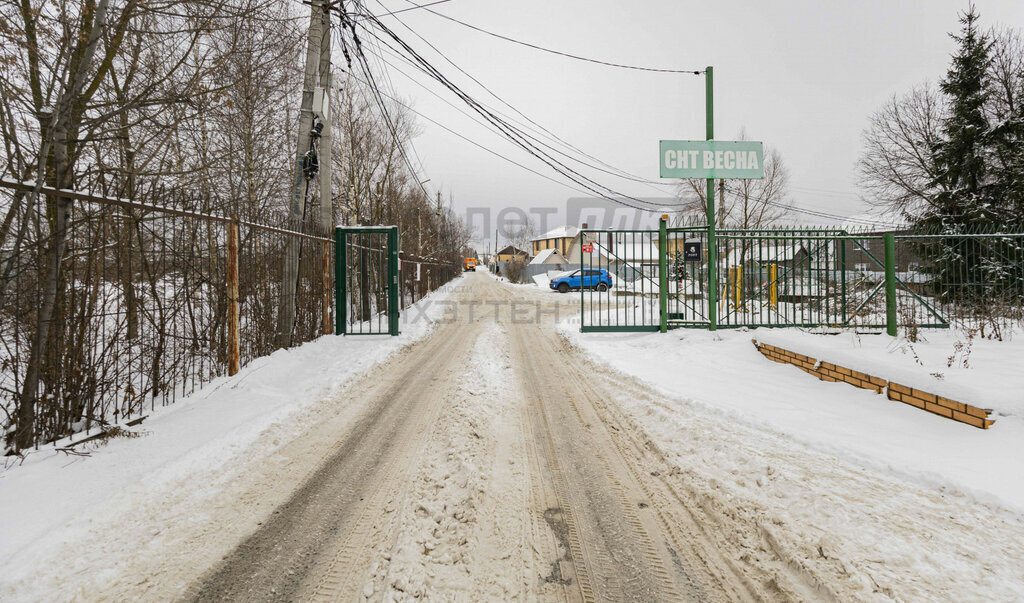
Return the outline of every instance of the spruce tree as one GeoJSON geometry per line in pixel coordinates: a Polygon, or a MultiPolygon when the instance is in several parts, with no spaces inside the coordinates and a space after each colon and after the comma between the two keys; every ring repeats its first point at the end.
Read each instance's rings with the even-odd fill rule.
{"type": "MultiPolygon", "coordinates": [[[[1002,218],[996,228],[1019,233],[1024,227],[1024,104],[1019,103],[1009,107],[1005,115],[998,115],[992,134],[992,175],[991,196],[998,201],[1002,218]]],[[[986,295],[1003,297],[1018,308],[1024,293],[1024,240],[1014,237],[992,238],[985,242],[982,248],[981,272],[988,285],[986,295]]]]}
{"type": "MultiPolygon", "coordinates": [[[[992,152],[991,175],[991,195],[997,202],[996,206],[1002,215],[1000,221],[1017,227],[1024,226],[1024,102],[1020,102],[1019,98],[1024,98],[1024,87],[1023,85],[1017,103],[1006,108],[1005,114],[995,116],[996,121],[992,130],[990,147],[992,152]]],[[[1024,72],[1020,80],[1024,83],[1024,72]]]]}
{"type": "MultiPolygon", "coordinates": [[[[942,139],[932,150],[937,176],[934,183],[939,190],[931,205],[917,224],[948,236],[974,231],[979,224],[993,221],[999,217],[998,202],[994,197],[989,172],[991,153],[992,132],[985,109],[989,94],[987,78],[990,42],[979,30],[979,15],[973,5],[959,17],[962,25],[960,35],[950,34],[959,46],[945,78],[939,86],[948,103],[948,112],[942,126],[942,139]]],[[[945,236],[925,244],[921,254],[929,261],[936,294],[943,300],[964,302],[977,299],[976,283],[984,282],[983,274],[985,262],[979,253],[979,247],[970,238],[945,236]]]]}
{"type": "Polygon", "coordinates": [[[960,18],[962,26],[960,35],[950,34],[958,44],[958,50],[940,87],[947,99],[949,111],[943,125],[943,137],[933,150],[934,161],[938,174],[935,183],[941,191],[936,197],[933,205],[923,216],[924,224],[939,226],[946,230],[957,231],[971,224],[996,219],[997,209],[989,195],[988,159],[991,130],[985,111],[988,98],[987,76],[990,42],[979,30],[978,23],[980,16],[973,5],[960,18]]]}

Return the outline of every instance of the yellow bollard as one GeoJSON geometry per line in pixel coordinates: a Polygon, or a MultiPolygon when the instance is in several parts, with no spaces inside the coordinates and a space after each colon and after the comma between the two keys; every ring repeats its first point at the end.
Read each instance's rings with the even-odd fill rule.
{"type": "Polygon", "coordinates": [[[726,299],[730,298],[735,307],[739,307],[742,302],[742,266],[732,266],[728,268],[728,281],[726,299]]]}
{"type": "Polygon", "coordinates": [[[773,308],[777,308],[778,304],[777,275],[777,264],[769,264],[769,274],[770,284],[769,288],[770,292],[770,304],[773,308]]]}
{"type": "Polygon", "coordinates": [[[742,282],[743,278],[743,266],[736,266],[735,293],[735,306],[738,307],[742,304],[743,300],[742,282]]]}

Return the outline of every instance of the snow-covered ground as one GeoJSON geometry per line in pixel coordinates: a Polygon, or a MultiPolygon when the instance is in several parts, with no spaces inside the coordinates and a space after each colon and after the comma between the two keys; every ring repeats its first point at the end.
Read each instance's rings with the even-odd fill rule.
{"type": "Polygon", "coordinates": [[[796,329],[760,329],[750,334],[758,341],[793,350],[816,359],[836,364],[980,407],[994,409],[993,419],[1007,418],[1010,422],[1024,420],[1024,332],[1003,341],[985,339],[959,329],[940,329],[921,331],[916,342],[904,337],[895,338],[879,335],[859,335],[853,332],[843,332],[831,335],[817,334],[796,329]]]}
{"type": "Polygon", "coordinates": [[[509,549],[519,535],[509,523],[517,509],[501,508],[516,502],[496,493],[509,488],[513,478],[508,475],[523,468],[507,457],[513,444],[506,434],[514,432],[517,409],[507,393],[514,389],[503,324],[491,323],[478,339],[469,357],[464,359],[467,370],[456,379],[456,387],[433,426],[406,495],[391,510],[397,513],[394,540],[375,553],[369,577],[362,588],[363,595],[372,599],[401,600],[409,597],[431,599],[474,599],[506,600],[518,594],[518,568],[510,568],[509,549]]]}
{"type": "MultiPolygon", "coordinates": [[[[896,342],[883,336],[814,335],[797,331],[674,331],[667,334],[579,334],[577,298],[526,285],[501,285],[469,276],[405,312],[402,337],[326,338],[256,361],[235,377],[220,379],[183,403],[160,410],[132,431],[146,434],[83,447],[86,458],[44,449],[0,474],[0,600],[159,599],[180,593],[276,513],[298,512],[285,503],[302,484],[308,484],[326,454],[394,384],[416,383],[404,391],[406,430],[379,474],[369,474],[354,492],[380,491],[355,513],[335,560],[349,547],[367,562],[339,567],[363,594],[379,600],[404,597],[508,599],[536,591],[536,571],[558,556],[535,529],[549,524],[538,512],[559,501],[546,484],[524,404],[562,402],[564,411],[547,436],[584,438],[560,450],[576,478],[610,470],[608,454],[628,455],[633,470],[605,476],[621,485],[636,479],[665,490],[622,491],[623,501],[684,513],[726,553],[764,574],[766,594],[779,577],[807,599],[1024,600],[1023,429],[1019,402],[1021,345],[972,340],[970,354],[950,333],[924,333],[929,342],[896,342]],[[953,422],[848,386],[818,381],[793,367],[771,363],[749,341],[757,336],[841,363],[901,371],[901,379],[918,378],[990,394],[998,422],[988,432],[953,422]],[[479,307],[476,319],[444,330],[412,349],[399,350],[457,312],[466,321],[469,307],[479,307]],[[588,361],[549,331],[554,322],[571,343],[618,371],[588,361]],[[528,381],[515,381],[527,360],[543,368],[528,381]],[[571,450],[595,451],[593,468],[571,450]],[[369,380],[382,390],[359,395],[369,380]],[[372,368],[397,353],[379,374],[372,368]],[[582,412],[572,400],[593,403],[582,412]]],[[[591,522],[583,538],[592,545],[615,531],[591,522]]],[[[585,501],[613,490],[587,482],[585,501]]],[[[601,559],[579,557],[579,567],[601,568],[601,559]]],[[[568,501],[566,507],[589,513],[589,503],[568,501]]],[[[243,585],[257,574],[239,572],[243,585]]]]}
{"type": "MultiPolygon", "coordinates": [[[[129,525],[142,508],[158,506],[173,487],[185,483],[198,486],[215,481],[220,473],[267,433],[275,434],[269,445],[284,442],[307,426],[295,420],[296,415],[327,398],[331,391],[429,333],[436,321],[444,319],[449,306],[443,301],[463,283],[459,277],[403,312],[400,336],[324,337],[299,347],[254,360],[233,377],[218,378],[193,395],[173,405],[156,409],[142,424],[127,430],[146,437],[118,437],[78,445],[74,450],[83,456],[61,452],[50,446],[28,454],[23,461],[9,456],[0,472],[0,600],[9,600],[15,591],[24,596],[35,577],[40,559],[56,559],[68,544],[86,542],[95,526],[129,525]]],[[[68,551],[62,555],[67,563],[89,557],[90,551],[68,551]]],[[[189,509],[174,509],[174,513],[193,514],[189,509]]]]}
{"type": "Polygon", "coordinates": [[[1024,392],[1024,337],[1004,342],[974,339],[968,354],[964,337],[948,331],[921,332],[926,342],[911,343],[881,335],[815,335],[794,329],[772,330],[675,330],[665,334],[622,334],[578,333],[578,322],[564,321],[559,328],[568,339],[600,362],[634,376],[675,397],[680,415],[699,407],[779,432],[826,452],[862,465],[888,470],[921,483],[969,494],[981,501],[994,502],[1024,512],[1024,392]],[[771,362],[756,350],[750,339],[758,339],[894,380],[902,380],[930,391],[961,395],[967,402],[994,409],[995,426],[985,431],[940,417],[848,385],[822,382],[793,367],[771,362]]]}

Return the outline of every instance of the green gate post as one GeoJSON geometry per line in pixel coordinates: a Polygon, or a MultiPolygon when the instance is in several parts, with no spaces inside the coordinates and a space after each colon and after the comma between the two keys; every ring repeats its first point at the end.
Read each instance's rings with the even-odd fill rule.
{"type": "Polygon", "coordinates": [[[841,307],[842,323],[845,327],[848,321],[847,314],[847,294],[846,271],[846,238],[840,240],[841,285],[841,307]]]}
{"type": "Polygon", "coordinates": [[[896,289],[895,266],[895,245],[893,233],[883,234],[884,244],[885,280],[886,300],[886,323],[888,336],[897,336],[897,310],[896,289]]]}
{"type": "MultiPolygon", "coordinates": [[[[580,333],[584,332],[586,317],[584,310],[584,302],[583,289],[581,286],[580,291],[580,333]]],[[[583,246],[587,239],[586,232],[585,230],[580,232],[580,238],[581,242],[580,247],[580,265],[582,270],[584,264],[584,257],[583,246]]]]}
{"type": "Polygon", "coordinates": [[[388,228],[387,238],[388,252],[388,308],[389,330],[390,335],[395,336],[399,335],[399,249],[398,226],[388,228]]]}
{"type": "Polygon", "coordinates": [[[336,227],[335,232],[335,298],[336,302],[335,323],[335,335],[344,335],[347,327],[347,307],[346,290],[347,268],[346,245],[346,235],[341,227],[336,227]]]}
{"type": "Polygon", "coordinates": [[[660,332],[663,333],[667,332],[668,307],[667,305],[668,273],[667,250],[667,215],[662,215],[659,224],[659,294],[660,316],[660,332]]]}
{"type": "MultiPolygon", "coordinates": [[[[714,179],[706,179],[706,208],[708,228],[708,250],[707,254],[708,268],[708,304],[709,330],[717,330],[717,252],[714,198],[714,179]]],[[[713,123],[713,66],[706,66],[706,140],[712,140],[714,136],[713,123]]]]}

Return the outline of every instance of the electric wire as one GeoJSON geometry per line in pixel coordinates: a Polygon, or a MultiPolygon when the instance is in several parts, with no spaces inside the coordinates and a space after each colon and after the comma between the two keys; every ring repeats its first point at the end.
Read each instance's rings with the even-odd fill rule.
{"type": "MultiPolygon", "coordinates": [[[[435,46],[401,20],[396,18],[404,27],[429,46],[450,64],[472,80],[494,97],[520,115],[525,119],[557,139],[570,148],[596,161],[625,174],[613,173],[594,166],[571,156],[545,143],[540,143],[560,154],[589,167],[616,176],[650,185],[666,186],[665,184],[641,178],[623,171],[584,153],[561,139],[526,116],[520,111],[492,91],[477,79],[457,65],[435,46]]],[[[879,225],[889,225],[883,222],[861,219],[793,205],[773,202],[776,207],[791,209],[798,212],[817,217],[870,226],[879,225]]],[[[421,83],[382,58],[391,68],[398,71],[435,96],[442,98],[421,83]]],[[[380,38],[367,29],[368,32],[393,52],[398,53],[387,41],[380,38]]],[[[432,75],[420,67],[410,59],[397,55],[404,61],[426,73],[432,75]]],[[[835,195],[844,194],[837,191],[829,191],[825,193],[814,190],[815,194],[824,194],[835,195]]],[[[380,0],[376,0],[383,8],[388,9],[380,0]]],[[[442,99],[445,103],[452,105],[447,100],[442,99]]]]}
{"type": "Polygon", "coordinates": [[[548,48],[495,33],[428,8],[423,5],[417,5],[410,0],[406,0],[416,8],[424,8],[425,11],[468,28],[499,39],[533,49],[560,56],[577,60],[611,67],[648,72],[679,74],[700,75],[704,74],[706,70],[655,68],[617,63],[590,58],[548,48]]]}
{"type": "Polygon", "coordinates": [[[415,4],[411,7],[397,10],[375,15],[377,17],[389,16],[423,8],[424,9],[431,6],[448,2],[451,0],[436,0],[436,1],[420,5],[415,5],[415,4]]]}
{"type": "MultiPolygon", "coordinates": [[[[540,177],[571,190],[586,194],[590,192],[574,187],[568,183],[556,179],[516,161],[464,135],[426,115],[412,106],[405,103],[396,97],[384,94],[387,98],[427,121],[457,137],[503,160],[540,177]]],[[[365,85],[370,85],[367,81],[357,76],[353,76],[353,79],[365,85]]]]}
{"type": "MultiPolygon", "coordinates": [[[[380,29],[405,50],[412,58],[401,57],[455,94],[503,135],[514,143],[545,163],[557,172],[587,190],[586,191],[561,183],[571,189],[581,192],[589,192],[607,200],[642,211],[661,211],[661,207],[655,210],[630,204],[626,200],[653,205],[666,205],[621,194],[583,175],[555,159],[542,150],[535,147],[535,143],[540,143],[556,152],[590,167],[594,167],[528,135],[497,116],[490,110],[471,97],[442,74],[392,31],[367,11],[365,15],[367,20],[371,21],[380,29]],[[607,193],[595,189],[594,187],[604,189],[607,193]],[[569,174],[582,178],[583,182],[569,174]],[[606,193],[618,196],[613,197],[606,193]],[[517,139],[516,135],[522,138],[517,139]]],[[[769,202],[772,206],[788,209],[817,217],[870,226],[889,225],[884,222],[857,218],[775,202],[769,202]]],[[[486,148],[479,144],[425,116],[419,112],[415,113],[469,142],[519,166],[526,167],[486,148]]],[[[456,65],[435,47],[414,31],[403,23],[414,34],[430,46],[451,64],[486,89],[484,85],[456,65]]],[[[363,29],[394,52],[400,52],[360,23],[363,29]]],[[[488,90],[494,96],[510,107],[529,121],[539,126],[502,99],[488,90]]],[[[398,69],[381,57],[381,61],[396,69],[398,69]]],[[[375,82],[371,81],[371,87],[375,87],[375,82]]],[[[676,207],[680,204],[668,204],[676,207]]],[[[528,170],[536,174],[535,170],[528,170]]]]}
{"type": "MultiPolygon", "coordinates": [[[[397,98],[397,93],[389,72],[383,65],[379,65],[385,79],[388,85],[388,89],[391,93],[389,97],[393,99],[397,98]]],[[[407,141],[410,149],[418,164],[420,171],[426,172],[422,159],[419,154],[411,137],[407,141]]],[[[381,53],[379,40],[375,39],[378,54],[372,55],[380,62],[387,64],[380,55],[381,53]]],[[[425,188],[424,181],[420,181],[420,186],[425,188]]],[[[419,178],[414,171],[413,176],[419,178]]]]}
{"type": "MultiPolygon", "coordinates": [[[[660,182],[650,180],[624,172],[608,170],[575,157],[566,152],[559,149],[548,143],[535,139],[540,144],[566,158],[598,171],[617,177],[643,184],[660,193],[665,194],[664,190],[655,188],[655,186],[665,187],[672,186],[670,183],[660,182]]],[[[429,93],[468,118],[481,125],[488,127],[478,118],[473,116],[404,71],[382,57],[378,57],[383,63],[429,93]]],[[[392,55],[408,63],[408,59],[392,52],[392,55]]],[[[384,40],[385,47],[391,48],[384,40]]],[[[529,126],[518,124],[528,128],[529,126]]],[[[599,163],[605,163],[595,159],[599,163]]]]}
{"type": "MultiPolygon", "coordinates": [[[[379,88],[363,52],[359,38],[355,36],[355,28],[350,26],[356,51],[356,58],[367,78],[372,95],[393,138],[396,146],[411,174],[426,198],[431,198],[406,152],[402,139],[398,136],[397,128],[388,111],[385,103],[381,97],[379,88]]],[[[345,25],[345,18],[343,15],[342,20],[342,38],[345,25]]]]}
{"type": "MultiPolygon", "coordinates": [[[[663,183],[647,179],[622,170],[595,157],[578,148],[549,130],[526,115],[492,90],[477,78],[463,69],[432,43],[417,32],[401,19],[395,18],[399,23],[411,33],[426,44],[443,59],[454,68],[467,77],[502,104],[507,107],[536,128],[535,132],[539,131],[544,133],[552,140],[562,144],[573,151],[614,171],[626,178],[659,186],[666,186],[663,183]]],[[[402,56],[401,58],[418,69],[422,69],[409,59],[402,56]]],[[[381,0],[374,0],[381,6],[387,9],[381,0]]],[[[385,45],[394,50],[385,40],[385,45]]]]}
{"type": "Polygon", "coordinates": [[[644,211],[661,211],[644,206],[648,204],[660,206],[665,205],[647,201],[623,194],[592,179],[565,164],[538,147],[533,139],[488,110],[443,75],[431,64],[389,28],[377,19],[370,16],[368,20],[373,23],[399,45],[411,57],[424,67],[428,74],[447,88],[486,120],[492,124],[507,138],[527,152],[543,162],[560,174],[600,197],[621,205],[644,211]]]}

